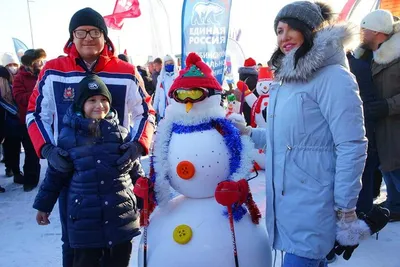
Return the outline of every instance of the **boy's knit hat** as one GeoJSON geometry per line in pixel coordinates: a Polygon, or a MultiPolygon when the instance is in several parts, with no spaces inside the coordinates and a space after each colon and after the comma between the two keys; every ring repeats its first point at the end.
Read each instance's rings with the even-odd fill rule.
{"type": "Polygon", "coordinates": [[[109,102],[111,106],[112,98],[111,94],[109,91],[105,83],[97,75],[91,74],[82,79],[78,86],[79,86],[79,94],[74,103],[75,103],[75,107],[76,111],[82,112],[85,101],[89,98],[96,95],[102,95],[106,97],[109,101],[109,102]]]}

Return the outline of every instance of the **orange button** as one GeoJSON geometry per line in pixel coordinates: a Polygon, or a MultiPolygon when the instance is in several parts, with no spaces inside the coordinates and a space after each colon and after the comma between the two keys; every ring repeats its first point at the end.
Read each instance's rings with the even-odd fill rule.
{"type": "Polygon", "coordinates": [[[179,177],[186,180],[190,179],[194,176],[195,172],[195,168],[193,164],[191,162],[187,161],[182,161],[177,165],[176,170],[179,177]]]}

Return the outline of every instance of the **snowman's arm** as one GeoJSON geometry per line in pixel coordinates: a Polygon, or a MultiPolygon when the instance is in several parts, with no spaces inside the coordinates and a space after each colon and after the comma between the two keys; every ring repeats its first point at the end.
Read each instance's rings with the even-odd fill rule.
{"type": "Polygon", "coordinates": [[[256,102],[257,98],[254,94],[255,93],[252,93],[248,94],[246,97],[245,95],[245,100],[247,104],[251,107],[253,107],[253,104],[256,102]]]}
{"type": "Polygon", "coordinates": [[[266,129],[264,128],[253,128],[251,132],[251,138],[255,144],[255,147],[258,149],[264,149],[266,145],[267,138],[266,137],[266,129]]]}

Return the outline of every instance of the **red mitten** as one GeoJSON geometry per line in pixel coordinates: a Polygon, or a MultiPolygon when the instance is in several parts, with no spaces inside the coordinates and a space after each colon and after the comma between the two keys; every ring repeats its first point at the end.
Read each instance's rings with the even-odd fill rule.
{"type": "Polygon", "coordinates": [[[246,83],[242,81],[238,81],[237,83],[237,87],[241,92],[245,94],[245,96],[246,96],[252,93],[249,89],[246,83]]]}
{"type": "Polygon", "coordinates": [[[133,191],[136,196],[143,199],[143,207],[140,211],[140,225],[143,226],[147,226],[149,223],[149,218],[151,214],[154,210],[156,205],[154,197],[154,188],[153,184],[150,179],[143,177],[141,177],[136,181],[135,186],[133,191]]]}
{"type": "Polygon", "coordinates": [[[239,201],[240,196],[238,183],[233,181],[223,181],[218,184],[216,189],[215,192],[215,198],[218,203],[224,206],[231,206],[239,201]]]}

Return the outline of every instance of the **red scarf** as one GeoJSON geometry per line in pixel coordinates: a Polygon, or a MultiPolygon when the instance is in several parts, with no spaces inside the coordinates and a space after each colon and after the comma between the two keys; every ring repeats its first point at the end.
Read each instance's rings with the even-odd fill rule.
{"type": "Polygon", "coordinates": [[[260,113],[262,112],[261,108],[262,108],[261,106],[264,99],[269,97],[269,94],[265,95],[262,95],[258,97],[256,101],[253,105],[251,109],[251,127],[256,128],[257,126],[255,119],[255,115],[260,113]]]}

